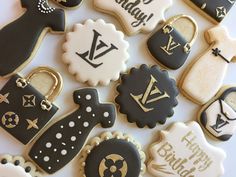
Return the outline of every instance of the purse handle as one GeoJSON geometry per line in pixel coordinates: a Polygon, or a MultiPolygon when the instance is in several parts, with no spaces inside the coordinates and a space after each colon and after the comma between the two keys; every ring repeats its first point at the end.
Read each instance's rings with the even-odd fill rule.
{"type": "Polygon", "coordinates": [[[44,73],[50,75],[52,79],[53,77],[54,83],[52,87],[47,93],[48,94],[44,95],[46,99],[41,102],[41,106],[43,110],[45,110],[50,111],[52,107],[52,103],[59,94],[61,91],[63,85],[63,81],[61,75],[53,69],[48,67],[39,67],[35,69],[26,76],[26,78],[20,78],[16,80],[17,86],[23,88],[25,88],[31,82],[32,78],[42,73],[44,73]]]}
{"type": "Polygon", "coordinates": [[[170,33],[173,29],[173,24],[178,20],[182,18],[185,18],[191,21],[194,27],[194,33],[192,38],[189,42],[185,44],[184,49],[185,52],[188,53],[190,52],[190,50],[194,43],[197,38],[198,34],[198,27],[196,21],[190,16],[182,14],[172,17],[165,22],[165,26],[163,28],[164,33],[170,33]]]}

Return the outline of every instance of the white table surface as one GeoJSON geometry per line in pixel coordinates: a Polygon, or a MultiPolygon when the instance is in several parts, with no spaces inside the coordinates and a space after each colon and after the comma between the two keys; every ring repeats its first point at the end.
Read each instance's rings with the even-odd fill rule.
{"type": "MultiPolygon", "coordinates": [[[[55,117],[55,119],[59,118],[63,115],[76,107],[72,100],[72,92],[78,88],[87,86],[76,82],[74,78],[67,71],[66,67],[61,60],[61,47],[64,40],[64,35],[56,35],[48,34],[43,41],[36,55],[33,60],[21,73],[26,74],[34,68],[38,66],[48,65],[53,67],[61,73],[64,80],[64,89],[56,101],[56,104],[61,108],[55,117]]],[[[148,148],[149,144],[155,142],[158,137],[158,131],[164,129],[173,122],[179,121],[184,122],[194,120],[196,120],[196,115],[200,107],[194,104],[185,98],[180,94],[178,98],[179,104],[175,109],[175,115],[163,126],[158,125],[155,129],[150,129],[146,128],[142,129],[138,128],[133,124],[128,123],[124,115],[118,113],[118,117],[114,127],[110,129],[107,129],[108,131],[119,130],[130,134],[140,142],[142,143],[144,151],[148,153],[148,148]]],[[[181,0],[173,0],[174,4],[172,8],[167,11],[165,15],[168,18],[174,15],[182,13],[190,15],[195,18],[199,26],[199,37],[195,44],[194,49],[191,53],[187,62],[182,68],[177,71],[169,71],[170,75],[178,81],[182,73],[191,61],[205,50],[208,46],[204,39],[203,32],[214,25],[187,5],[181,0]]],[[[122,30],[120,23],[112,16],[98,12],[94,9],[92,0],[84,0],[84,2],[80,8],[73,10],[66,10],[68,30],[76,23],[80,23],[89,18],[94,19],[102,18],[107,22],[114,23],[119,30],[122,30]]],[[[129,52],[130,54],[130,60],[127,62],[129,67],[137,66],[143,63],[150,64],[155,64],[154,59],[147,53],[146,42],[150,35],[151,34],[139,34],[132,37],[126,37],[130,44],[129,52]]],[[[235,163],[236,165],[236,134],[227,142],[221,143],[213,141],[207,137],[208,141],[218,147],[224,149],[227,154],[227,158],[224,163],[225,169],[225,173],[224,177],[234,177],[236,172],[235,163]]],[[[12,21],[24,12],[20,5],[20,0],[0,0],[0,28],[12,21]]],[[[9,135],[2,129],[0,129],[0,154],[8,153],[10,154],[21,155],[26,153],[28,146],[24,146],[9,135]]],[[[51,177],[79,177],[77,172],[78,166],[78,159],[76,158],[72,162],[51,177]]],[[[236,25],[235,21],[236,17],[236,6],[234,6],[222,24],[228,27],[231,36],[236,38],[236,25]]],[[[107,87],[97,87],[100,93],[101,101],[113,101],[115,88],[117,82],[113,82],[107,87]]],[[[236,81],[236,65],[231,63],[224,81],[224,84],[234,84],[236,81]]],[[[91,132],[90,137],[97,135],[105,130],[98,126],[91,132]]],[[[6,83],[7,79],[0,79],[0,89],[6,83]]],[[[151,177],[147,172],[143,177],[151,177]]]]}

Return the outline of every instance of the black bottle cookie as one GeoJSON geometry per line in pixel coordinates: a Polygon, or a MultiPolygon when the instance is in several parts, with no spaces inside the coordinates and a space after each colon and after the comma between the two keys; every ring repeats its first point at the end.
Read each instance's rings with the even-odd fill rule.
{"type": "Polygon", "coordinates": [[[150,128],[154,128],[157,122],[163,125],[166,121],[166,119],[174,114],[173,108],[179,103],[176,98],[179,93],[174,80],[169,77],[167,71],[162,71],[156,66],[149,67],[146,65],[141,65],[140,69],[132,68],[129,74],[126,74],[121,77],[121,84],[116,88],[119,93],[116,100],[120,107],[120,112],[127,115],[128,121],[132,123],[136,122],[137,126],[141,128],[147,125],[150,128]]]}
{"type": "Polygon", "coordinates": [[[68,8],[75,8],[79,6],[82,2],[84,0],[53,0],[62,6],[68,8]]]}
{"type": "Polygon", "coordinates": [[[84,144],[88,136],[91,131],[96,125],[100,123],[103,128],[107,128],[112,127],[115,121],[116,113],[115,106],[112,104],[103,104],[99,103],[98,93],[96,89],[84,89],[78,90],[74,92],[74,102],[80,105],[79,109],[68,115],[64,118],[51,126],[43,134],[35,143],[31,149],[29,155],[33,161],[47,173],[51,174],[59,170],[72,160],[80,151],[84,144]]]}
{"type": "Polygon", "coordinates": [[[8,76],[14,73],[23,68],[26,63],[32,58],[37,49],[36,49],[47,31],[58,32],[64,32],[65,28],[65,14],[63,10],[54,8],[49,6],[47,0],[21,0],[22,7],[27,9],[25,13],[21,17],[9,24],[4,27],[0,30],[0,51],[1,55],[0,62],[0,76],[8,76]]]}
{"type": "Polygon", "coordinates": [[[140,145],[131,137],[122,133],[118,132],[111,133],[107,132],[101,135],[100,137],[96,137],[91,140],[90,144],[85,146],[81,154],[79,162],[80,163],[79,176],[90,177],[141,177],[145,173],[146,167],[144,163],[146,158],[144,152],[142,152],[140,145]]]}

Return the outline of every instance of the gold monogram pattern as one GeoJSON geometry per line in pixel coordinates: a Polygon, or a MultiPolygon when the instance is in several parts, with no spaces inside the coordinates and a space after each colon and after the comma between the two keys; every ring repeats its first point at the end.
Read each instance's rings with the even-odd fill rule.
{"type": "Polygon", "coordinates": [[[167,45],[166,46],[162,46],[161,48],[166,54],[171,55],[174,53],[174,49],[176,49],[176,48],[181,46],[182,45],[174,41],[173,36],[171,35],[169,35],[169,39],[167,45]]]}
{"type": "Polygon", "coordinates": [[[13,112],[8,112],[4,114],[2,118],[2,123],[6,128],[11,129],[16,127],[19,123],[20,119],[18,115],[13,112]]]}

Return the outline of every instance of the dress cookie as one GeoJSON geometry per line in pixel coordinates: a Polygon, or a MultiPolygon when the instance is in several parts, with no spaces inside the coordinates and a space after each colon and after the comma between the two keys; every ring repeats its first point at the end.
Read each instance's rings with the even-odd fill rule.
{"type": "Polygon", "coordinates": [[[15,157],[8,155],[0,155],[0,177],[42,177],[42,176],[37,170],[35,166],[30,162],[26,162],[22,157],[18,156],[13,156],[15,157]]]}
{"type": "Polygon", "coordinates": [[[214,22],[215,23],[219,23],[223,20],[230,10],[236,1],[234,0],[185,0],[189,5],[195,8],[201,12],[205,15],[210,18],[210,20],[214,22]]]}
{"type": "Polygon", "coordinates": [[[47,173],[51,174],[56,172],[62,168],[68,163],[79,153],[81,149],[84,145],[88,136],[91,131],[97,124],[101,124],[103,128],[107,128],[112,127],[115,121],[116,113],[115,106],[112,104],[103,104],[99,103],[98,93],[96,89],[88,89],[81,89],[74,92],[74,102],[80,105],[79,109],[68,115],[61,120],[57,122],[47,129],[42,135],[35,143],[31,149],[29,155],[34,162],[47,173]]]}
{"type": "Polygon", "coordinates": [[[120,73],[126,71],[126,63],[129,57],[128,51],[129,44],[124,40],[124,36],[122,32],[116,30],[114,25],[105,23],[103,20],[100,19],[96,21],[88,20],[83,24],[76,24],[74,27],[74,31],[67,34],[65,43],[63,46],[64,52],[63,57],[63,61],[69,65],[69,72],[74,75],[76,75],[76,79],[81,82],[88,82],[89,85],[94,86],[99,84],[104,85],[108,85],[112,81],[118,80],[120,73]]]}
{"type": "Polygon", "coordinates": [[[185,73],[182,77],[180,84],[181,90],[183,94],[194,102],[198,104],[202,105],[209,101],[218,91],[222,85],[223,80],[227,71],[228,66],[231,61],[236,55],[236,39],[233,39],[230,37],[226,28],[221,26],[217,26],[205,32],[205,37],[210,46],[193,64],[185,73]]]}
{"type": "Polygon", "coordinates": [[[133,35],[140,32],[150,32],[154,30],[157,25],[160,21],[164,21],[164,13],[172,4],[172,0],[108,0],[94,0],[94,4],[97,9],[111,14],[117,16],[122,24],[128,35],[133,35]]]}
{"type": "Polygon", "coordinates": [[[100,137],[96,137],[92,139],[89,145],[86,145],[81,153],[79,163],[80,163],[79,168],[79,176],[88,177],[142,177],[146,170],[145,161],[146,157],[144,152],[142,152],[140,144],[136,142],[133,138],[125,134],[118,132],[111,133],[107,132],[101,135],[100,137]]]}
{"type": "Polygon", "coordinates": [[[75,8],[79,6],[81,5],[79,4],[81,4],[83,0],[53,0],[62,6],[68,8],[75,8]]]}
{"type": "Polygon", "coordinates": [[[199,121],[202,126],[206,131],[208,133],[215,138],[216,138],[221,141],[226,141],[230,139],[234,133],[236,129],[236,101],[235,103],[236,97],[236,87],[223,87],[222,89],[216,97],[209,103],[202,108],[199,114],[199,121]]]}
{"type": "Polygon", "coordinates": [[[22,69],[29,61],[34,55],[45,34],[49,31],[54,32],[64,32],[65,28],[65,12],[61,9],[56,9],[49,6],[47,0],[21,0],[21,4],[23,8],[26,8],[26,12],[20,17],[16,20],[4,27],[0,31],[0,51],[1,55],[0,64],[0,76],[6,77],[22,69]]]}
{"type": "Polygon", "coordinates": [[[181,123],[177,123],[173,124],[168,131],[161,131],[161,139],[150,147],[150,152],[151,158],[148,164],[148,169],[150,173],[157,177],[175,177],[179,176],[184,177],[204,177],[208,176],[213,177],[219,177],[223,175],[224,171],[223,162],[226,156],[223,150],[220,149],[209,144],[206,140],[199,124],[195,122],[191,122],[187,124],[181,123]]]}
{"type": "Polygon", "coordinates": [[[120,105],[120,112],[127,115],[127,120],[131,123],[135,122],[138,127],[142,128],[147,125],[150,128],[154,128],[157,122],[161,124],[165,123],[167,118],[172,116],[174,113],[173,109],[178,103],[176,98],[179,93],[174,80],[170,78],[167,71],[160,70],[156,65],[149,67],[146,65],[141,65],[141,67],[137,69],[136,68],[132,68],[129,74],[123,75],[121,79],[121,84],[116,88],[119,94],[116,98],[116,102],[120,105]]]}

